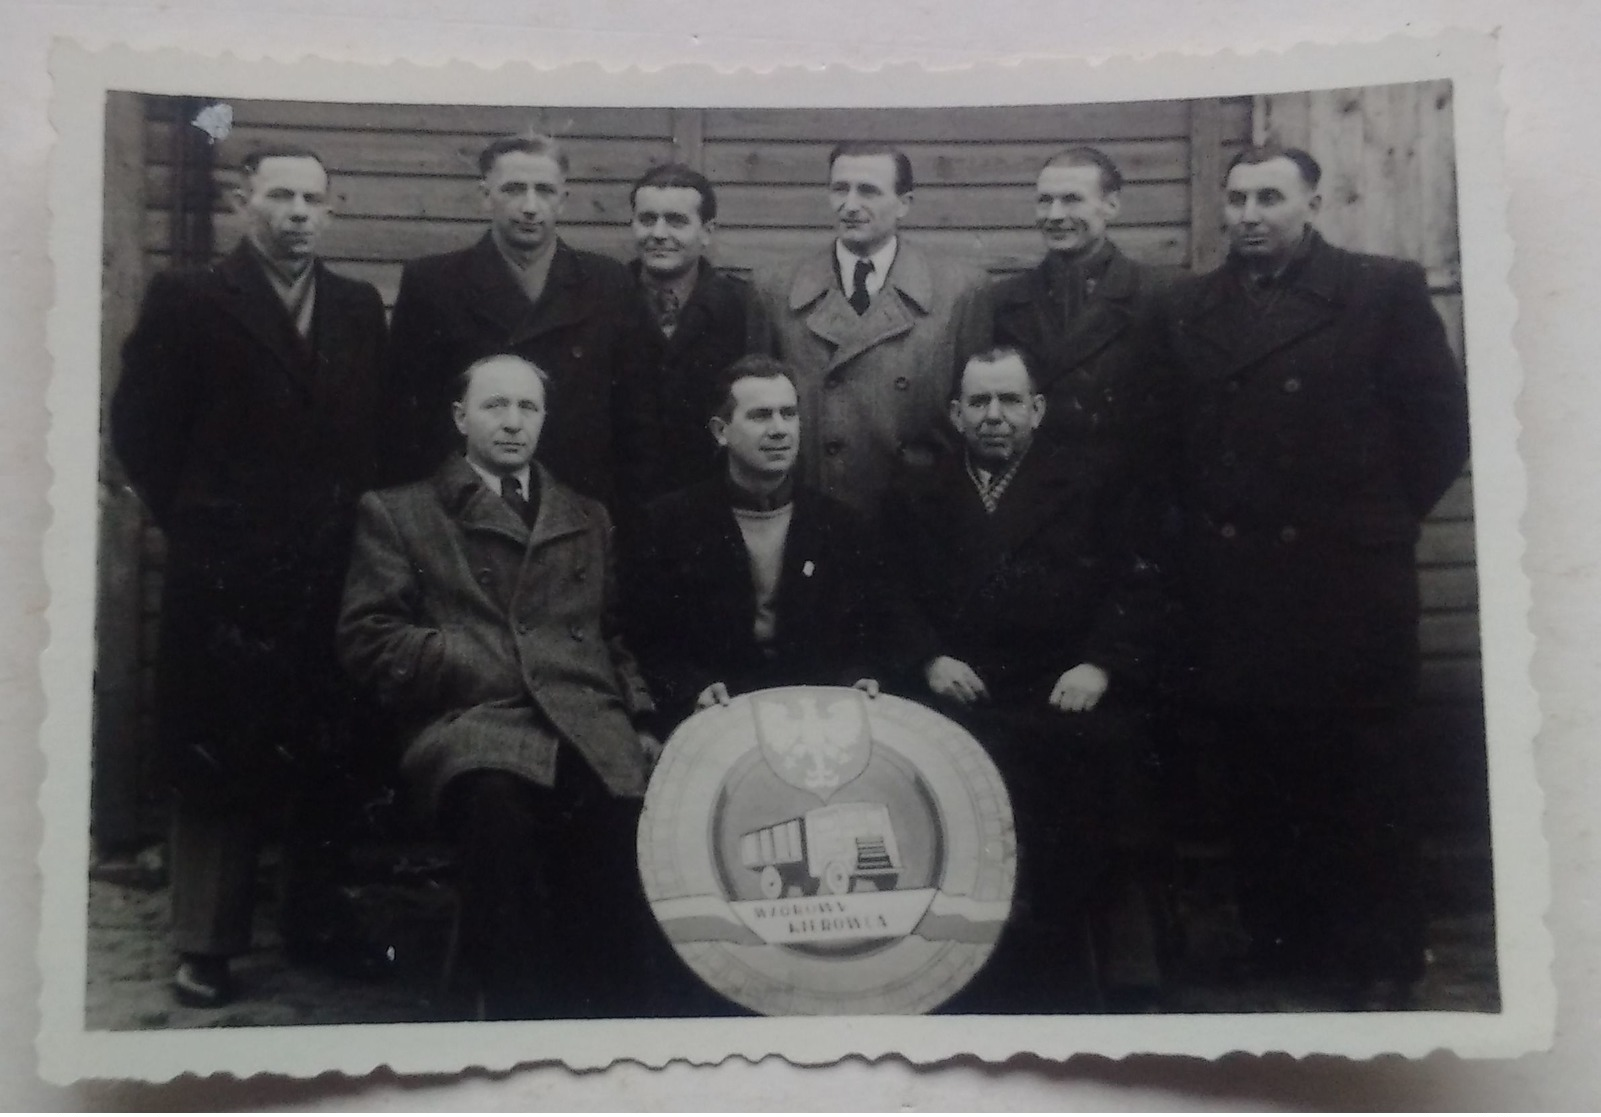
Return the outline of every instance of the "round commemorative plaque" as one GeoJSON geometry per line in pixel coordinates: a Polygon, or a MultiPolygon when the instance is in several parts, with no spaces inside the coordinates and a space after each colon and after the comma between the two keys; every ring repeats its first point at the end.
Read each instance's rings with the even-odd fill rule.
{"type": "Polygon", "coordinates": [[[656,919],[680,956],[712,989],[764,1015],[914,1013],[931,1011],[962,988],[989,958],[1011,908],[1016,865],[1013,817],[1000,775],[978,742],[952,720],[909,700],[836,687],[796,686],[757,691],[693,715],[672,735],[648,788],[637,836],[642,884],[656,919]]]}

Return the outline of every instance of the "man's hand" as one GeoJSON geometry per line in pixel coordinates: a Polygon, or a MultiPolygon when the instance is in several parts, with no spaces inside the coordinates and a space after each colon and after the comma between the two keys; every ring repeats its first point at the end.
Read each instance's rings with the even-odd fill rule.
{"type": "Polygon", "coordinates": [[[1093,664],[1082,663],[1063,673],[1058,680],[1049,698],[1049,704],[1060,711],[1069,712],[1079,712],[1093,710],[1108,688],[1109,678],[1105,671],[1093,664]]]}
{"type": "Polygon", "coordinates": [[[732,699],[725,682],[717,681],[707,687],[696,697],[696,710],[703,710],[715,705],[727,706],[731,704],[732,699]]]}
{"type": "Polygon", "coordinates": [[[949,656],[938,656],[925,667],[925,678],[930,689],[936,695],[953,700],[964,706],[989,699],[987,688],[975,671],[966,663],[949,656]]]}
{"type": "Polygon", "coordinates": [[[649,768],[653,768],[659,760],[664,750],[664,744],[652,733],[645,730],[639,730],[638,735],[640,747],[649,768]]]}
{"type": "Polygon", "coordinates": [[[862,692],[869,698],[875,698],[879,696],[881,688],[877,680],[872,678],[861,678],[853,683],[852,687],[862,692]]]}

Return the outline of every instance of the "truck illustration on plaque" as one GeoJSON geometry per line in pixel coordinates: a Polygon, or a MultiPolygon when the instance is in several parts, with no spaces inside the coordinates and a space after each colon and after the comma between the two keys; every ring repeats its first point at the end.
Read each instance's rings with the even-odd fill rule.
{"type": "Polygon", "coordinates": [[[878,803],[843,803],[816,808],[798,817],[742,834],[740,845],[741,861],[746,868],[759,872],[761,894],[772,901],[796,893],[811,897],[822,891],[832,895],[843,895],[856,890],[893,891],[899,876],[902,864],[888,808],[878,803]]]}

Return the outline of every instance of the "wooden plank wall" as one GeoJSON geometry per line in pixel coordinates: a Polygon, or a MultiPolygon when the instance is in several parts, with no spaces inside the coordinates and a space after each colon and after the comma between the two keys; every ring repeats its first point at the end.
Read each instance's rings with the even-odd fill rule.
{"type": "MultiPolygon", "coordinates": [[[[1449,85],[1227,99],[1082,106],[922,110],[564,109],[233,102],[235,129],[211,150],[210,197],[197,203],[211,214],[209,251],[228,251],[239,235],[226,198],[244,154],[266,145],[299,144],[320,151],[332,171],[338,216],[324,246],[337,269],[372,282],[392,305],[404,260],[465,246],[483,230],[475,156],[494,136],[531,129],[562,136],[573,163],[563,235],[576,246],[629,258],[627,187],[647,166],[676,158],[702,169],[718,188],[721,213],[715,252],[719,265],[742,272],[821,242],[830,226],[824,183],[828,147],[842,138],[890,139],[908,151],[918,184],[909,224],[918,239],[1002,274],[1034,265],[1042,252],[1032,221],[1034,179],[1044,158],[1067,143],[1093,142],[1117,160],[1128,180],[1114,236],[1138,260],[1205,270],[1223,258],[1219,178],[1232,150],[1269,134],[1311,149],[1327,167],[1323,229],[1334,243],[1418,259],[1429,268],[1438,303],[1461,347],[1449,85]]],[[[1473,703],[1479,694],[1471,484],[1465,477],[1431,519],[1419,549],[1429,696],[1441,702],[1473,703]]],[[[141,130],[143,142],[122,145],[142,156],[143,204],[118,208],[121,236],[143,246],[142,277],[196,251],[197,233],[179,197],[180,162],[194,149],[187,104],[145,97],[143,120],[123,118],[119,126],[141,130]]],[[[144,576],[145,655],[158,585],[159,540],[149,539],[144,576]]],[[[127,270],[116,281],[124,287],[137,282],[127,270]]]]}

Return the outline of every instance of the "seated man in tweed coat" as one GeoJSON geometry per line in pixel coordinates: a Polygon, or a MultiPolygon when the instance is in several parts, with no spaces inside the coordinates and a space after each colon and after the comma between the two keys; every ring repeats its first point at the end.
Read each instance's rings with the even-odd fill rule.
{"type": "Polygon", "coordinates": [[[556,481],[533,458],[546,417],[546,375],[521,356],[499,355],[478,360],[460,377],[453,412],[466,455],[452,456],[429,480],[363,497],[338,634],[341,662],[395,714],[407,736],[401,771],[425,812],[459,847],[462,873],[463,957],[482,988],[484,1013],[496,1017],[634,1014],[640,984],[631,966],[648,916],[632,865],[632,843],[639,798],[660,745],[638,726],[654,705],[615,626],[611,522],[603,506],[556,481]]]}

